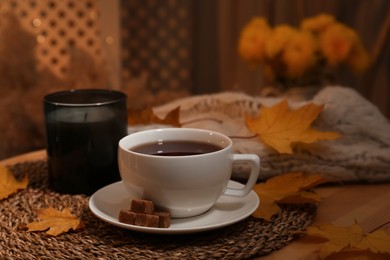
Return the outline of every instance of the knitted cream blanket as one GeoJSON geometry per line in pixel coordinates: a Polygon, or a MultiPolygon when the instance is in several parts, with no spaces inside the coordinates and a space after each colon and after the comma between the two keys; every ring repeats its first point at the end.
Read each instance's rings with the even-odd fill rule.
{"type": "MultiPolygon", "coordinates": [[[[343,137],[333,141],[322,141],[307,145],[298,145],[293,154],[280,154],[263,144],[256,138],[242,138],[254,136],[245,126],[244,115],[256,115],[261,106],[270,106],[279,102],[283,98],[271,98],[253,97],[240,93],[225,92],[217,94],[194,96],[177,100],[154,109],[155,113],[161,116],[180,105],[180,122],[186,127],[206,129],[218,131],[231,137],[234,142],[235,153],[256,153],[261,159],[260,179],[264,179],[287,172],[299,172],[318,173],[342,181],[364,181],[375,182],[390,180],[390,123],[378,110],[375,106],[352,89],[337,86],[324,88],[309,102],[326,105],[323,111],[313,124],[313,128],[324,131],[334,131],[342,133],[343,137]]],[[[246,166],[239,165],[235,167],[235,177],[240,178],[246,177],[247,171],[246,166]]],[[[294,108],[300,107],[306,103],[289,100],[290,106],[294,108]]]]}

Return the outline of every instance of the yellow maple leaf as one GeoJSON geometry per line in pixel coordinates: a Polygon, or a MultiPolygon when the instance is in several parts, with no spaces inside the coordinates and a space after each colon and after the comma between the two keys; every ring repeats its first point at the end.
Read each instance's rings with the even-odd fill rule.
{"type": "Polygon", "coordinates": [[[385,232],[387,231],[383,230],[378,230],[376,231],[368,234],[364,236],[364,238],[354,247],[361,249],[367,249],[374,253],[385,253],[390,254],[390,235],[385,232]]]}
{"type": "Polygon", "coordinates": [[[8,168],[4,167],[5,166],[0,165],[0,200],[6,198],[10,195],[18,191],[18,190],[25,189],[28,185],[29,180],[27,176],[25,176],[23,180],[19,181],[15,178],[8,168]]]}
{"type": "Polygon", "coordinates": [[[340,251],[358,243],[362,238],[363,232],[360,226],[355,223],[353,226],[347,227],[338,227],[330,224],[326,224],[314,226],[307,227],[304,233],[313,237],[324,238],[328,241],[322,243],[319,252],[321,259],[323,259],[334,253],[340,252],[340,251]]]}
{"type": "Polygon", "coordinates": [[[181,126],[179,118],[180,116],[180,107],[177,107],[166,114],[164,118],[160,118],[154,114],[154,112],[152,108],[148,107],[147,109],[143,110],[129,110],[128,113],[128,122],[130,125],[143,124],[145,125],[150,124],[165,124],[174,126],[179,127],[181,126]]]}
{"type": "Polygon", "coordinates": [[[287,173],[285,174],[273,177],[267,180],[263,183],[256,184],[253,189],[256,192],[260,199],[260,204],[257,210],[253,214],[254,217],[270,220],[272,216],[279,212],[280,208],[277,203],[297,204],[302,203],[315,203],[320,201],[321,199],[318,195],[311,191],[306,191],[322,183],[330,182],[330,180],[314,174],[292,173],[287,173]]]}
{"type": "Polygon", "coordinates": [[[257,134],[262,142],[273,148],[280,153],[292,154],[293,153],[291,145],[298,142],[305,143],[312,143],[321,140],[331,140],[339,138],[341,135],[335,132],[323,132],[310,128],[312,123],[323,110],[323,105],[317,105],[313,103],[309,103],[295,110],[290,110],[288,104],[287,99],[271,107],[262,107],[258,116],[256,117],[245,117],[246,124],[249,130],[257,134]]]}
{"type": "Polygon", "coordinates": [[[145,124],[150,124],[151,121],[154,114],[152,108],[148,108],[144,110],[128,110],[128,116],[127,120],[130,125],[145,124]]]}
{"type": "Polygon", "coordinates": [[[325,224],[308,227],[306,229],[303,233],[311,237],[322,238],[326,241],[320,241],[320,249],[319,254],[321,259],[324,259],[330,256],[332,256],[341,252],[349,253],[359,251],[365,254],[369,251],[370,253],[386,254],[390,257],[390,236],[383,230],[379,230],[368,234],[364,234],[362,229],[358,223],[354,223],[352,226],[342,227],[335,226],[331,224],[325,224]]]}
{"type": "Polygon", "coordinates": [[[37,210],[38,217],[42,221],[32,222],[27,224],[28,230],[29,232],[36,231],[42,231],[47,230],[46,233],[53,236],[56,236],[65,232],[67,232],[71,229],[76,230],[81,228],[84,226],[83,222],[76,217],[71,213],[69,208],[66,208],[61,211],[55,209],[50,207],[50,208],[43,209],[37,210]]]}

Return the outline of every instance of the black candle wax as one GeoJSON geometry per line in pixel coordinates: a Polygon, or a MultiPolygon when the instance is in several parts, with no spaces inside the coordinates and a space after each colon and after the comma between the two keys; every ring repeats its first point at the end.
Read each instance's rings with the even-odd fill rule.
{"type": "Polygon", "coordinates": [[[116,106],[111,104],[106,106],[74,107],[61,107],[53,109],[47,109],[46,118],[46,130],[49,178],[50,184],[54,190],[62,193],[90,195],[100,188],[111,183],[121,180],[117,164],[117,150],[119,140],[127,134],[126,110],[121,106],[116,106]]]}

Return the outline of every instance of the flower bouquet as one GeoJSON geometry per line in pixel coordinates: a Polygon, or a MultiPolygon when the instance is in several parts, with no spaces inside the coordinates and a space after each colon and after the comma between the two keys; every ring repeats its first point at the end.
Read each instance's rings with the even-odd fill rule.
{"type": "Polygon", "coordinates": [[[354,71],[359,72],[363,71],[369,66],[370,60],[369,56],[355,30],[337,21],[333,16],[326,14],[320,14],[320,15],[303,20],[298,29],[286,24],[279,25],[272,28],[266,19],[261,17],[255,17],[246,24],[241,32],[238,45],[238,51],[241,58],[250,65],[254,67],[262,65],[265,79],[270,83],[284,91],[293,87],[312,86],[316,86],[320,87],[333,81],[333,73],[343,65],[346,65],[354,71]]]}

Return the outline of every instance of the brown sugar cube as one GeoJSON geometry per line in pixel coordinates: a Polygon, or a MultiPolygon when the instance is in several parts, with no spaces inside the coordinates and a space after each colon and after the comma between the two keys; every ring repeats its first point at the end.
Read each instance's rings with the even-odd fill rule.
{"type": "Polygon", "coordinates": [[[152,227],[158,227],[159,225],[159,218],[157,215],[138,213],[135,214],[135,219],[134,224],[139,226],[152,227]]]}
{"type": "Polygon", "coordinates": [[[138,213],[151,214],[154,212],[154,205],[152,201],[145,200],[139,199],[133,199],[131,203],[131,211],[138,213]]]}
{"type": "Polygon", "coordinates": [[[159,223],[158,227],[161,228],[168,228],[171,224],[171,219],[170,212],[164,211],[157,211],[153,213],[159,217],[159,223]]]}
{"type": "Polygon", "coordinates": [[[118,220],[123,223],[130,224],[134,224],[135,220],[135,213],[129,210],[126,210],[122,209],[119,214],[118,220]]]}

